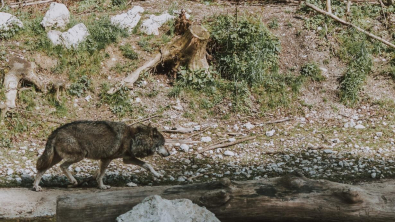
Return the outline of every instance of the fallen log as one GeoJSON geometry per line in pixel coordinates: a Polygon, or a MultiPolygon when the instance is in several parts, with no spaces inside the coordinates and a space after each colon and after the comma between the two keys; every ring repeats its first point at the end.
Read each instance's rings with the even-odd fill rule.
{"type": "Polygon", "coordinates": [[[325,180],[310,180],[299,173],[295,173],[279,178],[237,182],[224,178],[217,182],[173,186],[139,187],[118,191],[100,191],[90,194],[76,194],[61,196],[57,198],[56,217],[56,222],[93,221],[97,222],[104,221],[115,221],[116,217],[130,210],[147,196],[159,195],[166,199],[175,199],[186,198],[201,206],[205,206],[209,210],[215,214],[218,219],[229,222],[236,221],[320,221],[324,222],[331,221],[349,221],[354,222],[369,221],[373,222],[380,221],[386,222],[391,221],[395,218],[395,181],[368,184],[354,185],[341,184],[325,180]]]}

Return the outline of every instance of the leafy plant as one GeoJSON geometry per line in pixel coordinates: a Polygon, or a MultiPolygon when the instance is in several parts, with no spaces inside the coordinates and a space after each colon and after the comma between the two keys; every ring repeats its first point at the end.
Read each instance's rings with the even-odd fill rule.
{"type": "Polygon", "coordinates": [[[203,69],[194,71],[189,70],[185,67],[181,67],[179,72],[178,75],[179,79],[178,82],[183,85],[186,86],[191,87],[194,89],[202,89],[206,87],[211,86],[215,84],[215,79],[217,75],[215,71],[211,69],[207,70],[203,69]]]}
{"type": "Polygon", "coordinates": [[[123,56],[129,59],[133,60],[137,60],[138,58],[138,54],[135,52],[130,44],[125,44],[127,45],[121,46],[119,47],[122,52],[123,56]]]}
{"type": "Polygon", "coordinates": [[[311,79],[311,80],[319,82],[325,79],[325,78],[326,77],[322,76],[321,71],[317,64],[313,62],[305,64],[301,67],[300,72],[301,76],[311,79]]]}
{"type": "Polygon", "coordinates": [[[83,75],[74,83],[71,84],[69,89],[68,90],[69,94],[75,96],[81,97],[81,96],[85,95],[85,92],[89,90],[92,84],[91,79],[90,79],[85,75],[83,75]]]}
{"type": "MultiPolygon", "coordinates": [[[[128,95],[130,90],[126,87],[121,87],[116,93],[112,94],[107,93],[108,89],[109,91],[109,86],[106,84],[102,84],[102,89],[100,95],[101,103],[105,103],[109,105],[110,107],[111,112],[115,114],[120,117],[124,116],[128,113],[132,113],[133,109],[130,99],[128,95]]],[[[102,104],[98,104],[99,106],[102,104]]]]}
{"type": "Polygon", "coordinates": [[[280,48],[280,42],[269,32],[260,19],[248,17],[239,17],[237,21],[234,16],[226,15],[222,15],[217,17],[214,21],[210,23],[211,31],[212,35],[211,50],[214,55],[216,62],[216,68],[223,78],[240,82],[244,81],[249,85],[256,84],[260,84],[265,80],[266,76],[273,72],[277,72],[278,68],[278,59],[280,48]]]}
{"type": "Polygon", "coordinates": [[[275,18],[269,22],[268,27],[271,29],[277,29],[279,26],[278,20],[279,19],[275,18]]]}

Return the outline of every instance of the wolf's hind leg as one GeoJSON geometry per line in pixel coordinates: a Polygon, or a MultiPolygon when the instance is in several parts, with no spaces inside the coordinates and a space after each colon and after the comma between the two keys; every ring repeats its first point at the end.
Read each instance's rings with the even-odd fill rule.
{"type": "Polygon", "coordinates": [[[111,161],[111,159],[101,159],[100,164],[100,168],[98,173],[96,179],[98,183],[98,187],[101,189],[107,189],[111,188],[110,186],[106,185],[103,184],[103,176],[104,178],[106,168],[107,168],[111,161]]]}
{"type": "Polygon", "coordinates": [[[124,157],[123,160],[124,163],[128,164],[132,164],[137,165],[145,169],[150,171],[154,176],[159,178],[164,176],[155,171],[151,165],[147,163],[136,158],[128,158],[124,157]]]}
{"type": "Polygon", "coordinates": [[[42,191],[41,185],[40,187],[39,184],[43,175],[44,175],[47,170],[61,161],[61,159],[56,153],[51,163],[48,168],[41,170],[38,171],[36,175],[35,180],[33,184],[33,190],[38,191],[42,191]]]}
{"type": "Polygon", "coordinates": [[[81,161],[84,157],[83,156],[81,157],[76,157],[70,158],[72,157],[66,157],[64,162],[60,165],[60,167],[64,174],[65,174],[72,184],[74,186],[78,185],[78,184],[77,180],[76,180],[68,169],[71,164],[81,161]]]}

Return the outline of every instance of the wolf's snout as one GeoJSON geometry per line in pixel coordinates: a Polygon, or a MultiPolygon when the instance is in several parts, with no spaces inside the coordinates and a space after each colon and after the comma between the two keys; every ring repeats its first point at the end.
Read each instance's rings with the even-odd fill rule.
{"type": "Polygon", "coordinates": [[[163,146],[161,146],[158,148],[158,152],[162,157],[166,157],[170,155],[169,151],[163,146]]]}

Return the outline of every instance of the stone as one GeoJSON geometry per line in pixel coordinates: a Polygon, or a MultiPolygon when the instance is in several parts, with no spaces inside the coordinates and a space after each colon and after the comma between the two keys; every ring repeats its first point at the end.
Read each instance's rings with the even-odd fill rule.
{"type": "Polygon", "coordinates": [[[225,151],[224,154],[226,156],[235,156],[235,153],[231,151],[225,151]]]}
{"type": "Polygon", "coordinates": [[[180,146],[181,150],[185,151],[183,152],[188,152],[189,150],[189,146],[186,144],[181,144],[180,146]]]}
{"type": "Polygon", "coordinates": [[[111,17],[111,22],[113,25],[117,25],[122,28],[127,29],[129,33],[131,33],[136,25],[137,25],[141,18],[141,17],[140,13],[144,12],[144,9],[142,7],[138,6],[134,6],[132,9],[125,13],[124,13],[111,17]]]}
{"type": "Polygon", "coordinates": [[[89,34],[89,32],[87,28],[83,23],[79,23],[71,28],[67,31],[62,33],[60,36],[62,43],[65,47],[69,49],[72,48],[77,48],[80,43],[86,40],[86,39],[89,34]]]}
{"type": "Polygon", "coordinates": [[[137,187],[137,184],[132,182],[130,182],[126,184],[128,187],[137,187]]]}
{"type": "Polygon", "coordinates": [[[167,13],[165,13],[159,16],[151,15],[149,19],[144,20],[141,26],[141,31],[146,34],[149,35],[159,35],[159,28],[165,23],[170,20],[174,19],[175,17],[167,13]]]}
{"type": "Polygon", "coordinates": [[[334,152],[334,151],[330,149],[326,149],[322,151],[325,152],[323,153],[330,154],[334,152]]]}
{"type": "Polygon", "coordinates": [[[12,175],[14,172],[14,170],[10,168],[8,168],[7,171],[7,175],[12,175]]]}
{"type": "Polygon", "coordinates": [[[49,9],[46,13],[41,23],[40,24],[46,29],[57,28],[61,28],[61,29],[65,28],[68,23],[69,23],[70,17],[70,13],[66,6],[63,4],[54,2],[50,4],[50,8],[49,9]]]}
{"type": "Polygon", "coordinates": [[[250,130],[254,128],[255,126],[249,122],[244,125],[247,130],[250,130]]]}
{"type": "Polygon", "coordinates": [[[120,215],[116,220],[118,222],[134,221],[145,222],[159,221],[164,222],[180,221],[185,222],[219,222],[219,221],[212,212],[208,211],[206,208],[198,206],[197,204],[192,203],[192,201],[188,199],[179,199],[171,200],[163,199],[157,195],[146,197],[140,204],[133,207],[133,209],[124,214],[120,215]]]}
{"type": "Polygon", "coordinates": [[[377,174],[374,172],[372,174],[371,172],[371,176],[374,180],[375,179],[377,174]]]}
{"type": "Polygon", "coordinates": [[[202,137],[201,140],[203,142],[211,142],[212,138],[211,140],[211,137],[207,136],[208,137],[202,137]]]}
{"type": "Polygon", "coordinates": [[[365,129],[366,127],[360,124],[357,125],[353,128],[358,129],[365,129]]]}
{"type": "Polygon", "coordinates": [[[274,135],[275,131],[274,128],[273,130],[269,131],[266,132],[266,136],[270,137],[274,135]]]}
{"type": "Polygon", "coordinates": [[[13,28],[15,27],[13,26],[18,26],[19,28],[23,28],[23,23],[16,17],[11,14],[2,12],[0,12],[0,31],[7,31],[13,28]]]}
{"type": "Polygon", "coordinates": [[[234,138],[229,138],[228,141],[231,142],[235,142],[237,140],[234,138]]]}

